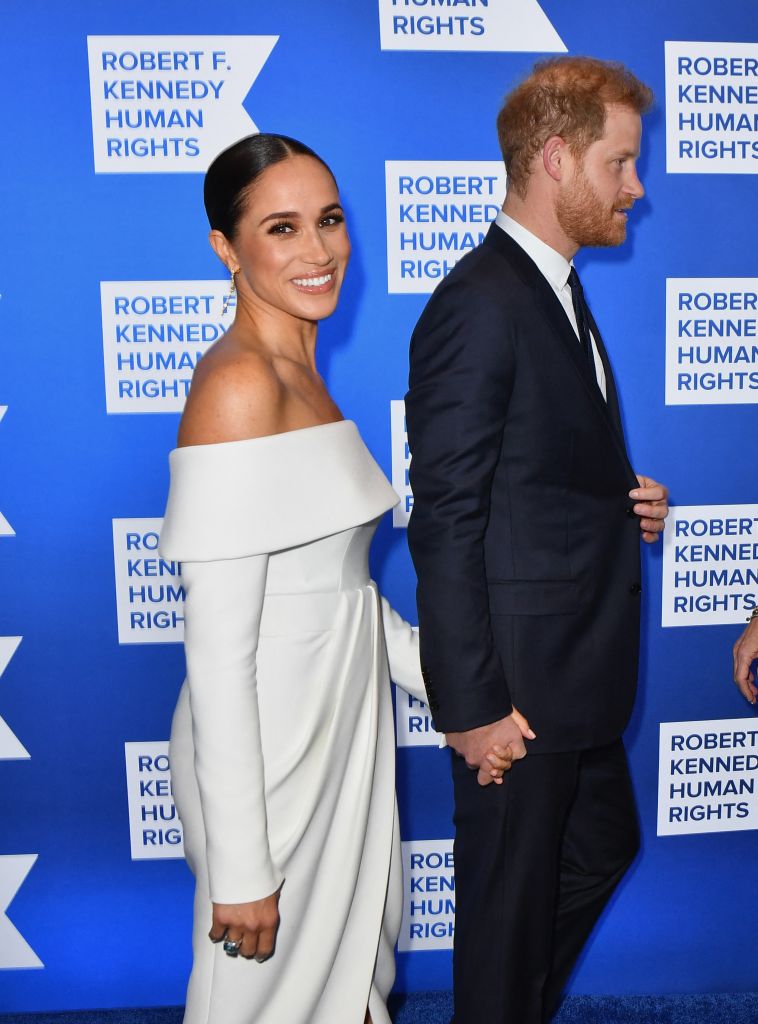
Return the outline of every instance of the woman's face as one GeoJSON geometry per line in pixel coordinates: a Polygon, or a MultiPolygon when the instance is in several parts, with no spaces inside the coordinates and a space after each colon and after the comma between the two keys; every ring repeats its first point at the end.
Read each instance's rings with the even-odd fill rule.
{"type": "Polygon", "coordinates": [[[302,320],[317,321],[330,315],[335,309],[350,253],[350,245],[336,184],[325,167],[311,156],[297,155],[273,165],[263,172],[251,190],[232,247],[241,272],[236,277],[239,304],[250,302],[260,311],[271,313],[280,311],[302,320]]]}

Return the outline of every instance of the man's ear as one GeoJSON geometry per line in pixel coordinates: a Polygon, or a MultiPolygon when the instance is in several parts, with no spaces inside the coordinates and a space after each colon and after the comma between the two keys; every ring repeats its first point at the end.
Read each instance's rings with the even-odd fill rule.
{"type": "Polygon", "coordinates": [[[239,265],[236,256],[232,247],[225,235],[220,231],[216,229],[212,229],[209,234],[209,243],[218,257],[230,272],[239,265]]]}
{"type": "Polygon", "coordinates": [[[555,135],[548,138],[543,146],[542,155],[543,167],[550,178],[557,182],[562,180],[566,173],[567,168],[568,148],[565,142],[560,136],[555,135]]]}

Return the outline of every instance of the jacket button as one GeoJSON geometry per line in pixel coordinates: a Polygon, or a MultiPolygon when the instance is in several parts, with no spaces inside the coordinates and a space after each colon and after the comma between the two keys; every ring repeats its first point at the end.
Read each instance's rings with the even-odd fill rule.
{"type": "Polygon", "coordinates": [[[630,586],[629,590],[630,594],[635,595],[640,595],[642,588],[639,582],[635,582],[630,586]]]}
{"type": "Polygon", "coordinates": [[[626,510],[626,515],[631,519],[633,519],[638,518],[636,513],[634,511],[633,507],[629,506],[626,510]]]}

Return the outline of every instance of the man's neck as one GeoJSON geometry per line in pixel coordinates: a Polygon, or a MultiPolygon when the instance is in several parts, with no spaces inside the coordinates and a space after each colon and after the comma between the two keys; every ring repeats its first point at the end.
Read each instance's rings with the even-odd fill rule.
{"type": "Polygon", "coordinates": [[[504,213],[560,254],[570,262],[578,250],[578,246],[566,236],[557,221],[552,206],[549,202],[532,202],[529,197],[522,199],[513,190],[509,190],[502,208],[504,213]]]}

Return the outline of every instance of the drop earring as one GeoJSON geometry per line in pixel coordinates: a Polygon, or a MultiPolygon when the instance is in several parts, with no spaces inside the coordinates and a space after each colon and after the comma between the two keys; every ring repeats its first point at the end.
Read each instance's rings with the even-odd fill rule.
{"type": "Polygon", "coordinates": [[[230,285],[228,293],[225,296],[223,301],[222,316],[226,314],[232,299],[235,293],[235,276],[239,271],[239,267],[230,270],[230,285]]]}

